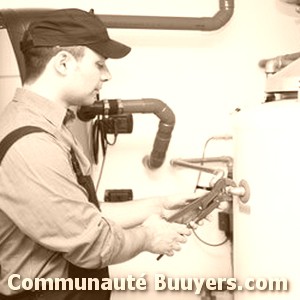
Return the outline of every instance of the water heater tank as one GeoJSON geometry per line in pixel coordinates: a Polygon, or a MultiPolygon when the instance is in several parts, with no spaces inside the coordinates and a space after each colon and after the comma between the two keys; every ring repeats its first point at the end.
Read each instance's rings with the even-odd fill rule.
{"type": "Polygon", "coordinates": [[[244,178],[249,185],[251,193],[249,201],[245,203],[238,198],[234,199],[234,244],[233,248],[234,270],[234,276],[241,284],[250,278],[258,280],[259,289],[264,289],[263,281],[271,280],[265,291],[245,291],[235,291],[234,300],[272,299],[291,300],[300,299],[300,184],[300,102],[296,100],[284,100],[271,102],[237,113],[234,122],[234,178],[238,182],[244,178]],[[288,291],[282,292],[268,291],[275,279],[288,279],[288,291]]]}

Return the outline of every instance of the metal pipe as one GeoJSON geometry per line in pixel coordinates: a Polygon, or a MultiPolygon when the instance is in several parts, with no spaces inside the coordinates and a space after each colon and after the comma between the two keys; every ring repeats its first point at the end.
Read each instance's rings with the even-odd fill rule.
{"type": "MultiPolygon", "coordinates": [[[[233,166],[233,158],[229,156],[221,156],[219,157],[196,158],[178,159],[174,159],[170,161],[171,166],[172,165],[179,165],[206,172],[211,173],[209,170],[217,170],[203,167],[204,162],[205,163],[214,163],[218,162],[225,163],[227,167],[228,171],[228,175],[226,175],[230,178],[232,178],[233,166]],[[194,165],[196,164],[201,164],[199,165],[194,165]]],[[[224,176],[224,171],[222,171],[222,172],[224,176]]]]}
{"type": "Polygon", "coordinates": [[[187,161],[189,161],[203,164],[204,163],[225,163],[227,167],[228,172],[227,177],[229,178],[233,178],[233,158],[229,156],[222,156],[218,157],[210,157],[204,158],[206,157],[195,159],[187,159],[187,161]]]}
{"type": "Polygon", "coordinates": [[[227,193],[238,197],[241,202],[245,204],[246,203],[249,201],[250,197],[250,188],[248,182],[245,180],[241,180],[239,184],[239,186],[232,187],[228,186],[226,189],[226,191],[227,193]]]}
{"type": "Polygon", "coordinates": [[[171,109],[162,101],[158,99],[148,98],[143,99],[129,100],[112,99],[108,99],[97,101],[92,106],[84,106],[79,109],[77,113],[78,118],[85,122],[92,119],[97,115],[112,115],[126,113],[153,113],[160,119],[159,126],[154,142],[151,154],[143,159],[144,164],[150,169],[154,169],[158,168],[163,164],[169,144],[175,123],[175,116],[171,109]]]}
{"type": "MultiPolygon", "coordinates": [[[[227,23],[232,17],[234,10],[234,0],[219,0],[219,10],[213,17],[202,17],[198,18],[194,17],[186,17],[146,16],[124,15],[118,15],[96,14],[108,28],[146,29],[156,29],[179,30],[193,30],[210,31],[219,29],[227,23]]],[[[32,9],[21,9],[15,10],[9,9],[5,9],[1,11],[5,14],[9,11],[19,12],[18,16],[22,16],[22,20],[26,23],[31,19],[35,19],[50,10],[32,9]]],[[[0,12],[0,27],[6,27],[6,20],[0,12]]]]}
{"type": "Polygon", "coordinates": [[[228,167],[232,167],[233,165],[233,158],[229,156],[222,156],[218,157],[194,158],[190,158],[184,159],[185,161],[193,163],[211,163],[220,162],[224,163],[228,165],[228,167]]]}
{"type": "Polygon", "coordinates": [[[300,58],[300,52],[296,52],[296,53],[287,54],[278,56],[268,59],[264,59],[259,61],[259,67],[264,68],[266,74],[273,74],[277,72],[285,67],[295,60],[299,58],[300,58]]]}
{"type": "Polygon", "coordinates": [[[210,186],[214,186],[214,185],[219,179],[223,178],[225,174],[224,170],[220,169],[208,168],[200,165],[196,165],[196,164],[187,160],[179,159],[174,159],[170,161],[170,164],[173,166],[180,166],[189,168],[215,175],[211,180],[209,184],[210,186]]]}
{"type": "Polygon", "coordinates": [[[230,186],[226,188],[226,191],[230,194],[236,196],[244,196],[246,192],[244,187],[234,187],[230,186]]]}
{"type": "Polygon", "coordinates": [[[190,30],[211,31],[219,29],[227,23],[231,18],[233,14],[234,8],[234,0],[219,0],[219,11],[212,17],[202,17],[198,18],[194,17],[173,17],[145,16],[121,15],[96,15],[110,28],[117,28],[140,29],[151,29],[174,30],[190,30]]]}
{"type": "Polygon", "coordinates": [[[172,159],[170,162],[171,165],[174,166],[180,166],[201,171],[212,174],[216,175],[216,174],[220,172],[220,169],[209,168],[199,165],[196,164],[188,160],[178,159],[172,159]]]}
{"type": "MultiPolygon", "coordinates": [[[[234,0],[219,0],[219,11],[212,17],[202,17],[198,18],[188,17],[164,17],[142,16],[120,15],[97,15],[108,28],[121,28],[144,29],[158,29],[181,30],[195,30],[210,31],[219,29],[227,23],[232,17],[234,9],[234,0]]],[[[6,28],[8,32],[16,57],[20,72],[22,82],[24,81],[25,73],[25,65],[23,55],[19,47],[19,43],[29,23],[33,21],[47,16],[47,13],[52,9],[2,9],[0,12],[0,28],[6,28]]]]}

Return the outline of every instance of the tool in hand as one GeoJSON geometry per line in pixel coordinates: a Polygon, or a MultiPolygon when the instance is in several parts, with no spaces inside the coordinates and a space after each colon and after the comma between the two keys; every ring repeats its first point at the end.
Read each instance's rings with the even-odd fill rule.
{"type": "MultiPolygon", "coordinates": [[[[226,188],[229,187],[235,187],[236,183],[232,179],[226,178],[222,178],[217,181],[213,187],[211,191],[204,195],[193,200],[183,208],[165,220],[169,222],[186,223],[187,227],[191,228],[190,222],[198,223],[208,215],[215,209],[219,207],[220,202],[232,200],[232,195],[228,194],[226,188]],[[184,220],[183,222],[180,220],[184,220]]],[[[163,255],[163,253],[157,257],[158,261],[163,255]]]]}

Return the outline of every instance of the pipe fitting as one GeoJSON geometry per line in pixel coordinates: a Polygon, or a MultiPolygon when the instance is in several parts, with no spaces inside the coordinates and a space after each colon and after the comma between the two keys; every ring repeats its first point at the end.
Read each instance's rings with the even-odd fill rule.
{"type": "Polygon", "coordinates": [[[296,52],[296,53],[287,54],[278,56],[268,59],[264,59],[259,61],[259,67],[264,68],[266,74],[273,74],[279,71],[297,59],[300,58],[300,52],[296,52]]]}
{"type": "Polygon", "coordinates": [[[236,196],[237,196],[240,201],[244,204],[245,204],[249,201],[250,197],[250,188],[248,182],[245,180],[241,180],[239,184],[239,186],[230,186],[226,188],[226,192],[231,195],[236,196]]]}
{"type": "Polygon", "coordinates": [[[220,10],[211,18],[200,18],[198,22],[202,25],[201,30],[206,31],[213,31],[219,29],[227,23],[228,23],[231,18],[233,14],[234,9],[234,5],[233,0],[220,0],[219,3],[220,10]]]}
{"type": "Polygon", "coordinates": [[[144,157],[143,161],[144,165],[150,169],[154,169],[158,168],[163,164],[169,144],[175,123],[175,116],[172,110],[162,101],[158,99],[148,98],[143,99],[129,100],[111,99],[107,99],[99,101],[95,101],[91,106],[82,106],[77,112],[78,118],[83,121],[88,121],[94,118],[95,116],[104,114],[109,115],[113,115],[123,113],[154,113],[160,120],[158,129],[150,156],[144,157]]]}
{"type": "Polygon", "coordinates": [[[231,187],[227,187],[226,191],[228,191],[226,192],[234,196],[244,196],[245,194],[245,188],[243,187],[233,187],[229,186],[231,187]]]}

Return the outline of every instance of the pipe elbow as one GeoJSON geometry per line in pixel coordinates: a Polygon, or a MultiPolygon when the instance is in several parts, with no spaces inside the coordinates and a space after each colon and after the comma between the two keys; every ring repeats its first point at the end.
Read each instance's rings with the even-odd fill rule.
{"type": "Polygon", "coordinates": [[[199,18],[199,22],[198,26],[200,30],[205,31],[212,31],[217,30],[224,26],[225,24],[229,22],[229,21],[233,15],[234,9],[234,0],[220,0],[219,3],[220,10],[212,17],[211,18],[207,17],[199,18]]]}
{"type": "Polygon", "coordinates": [[[77,112],[77,117],[83,121],[90,120],[99,114],[104,115],[102,114],[112,115],[122,113],[151,113],[156,115],[160,119],[159,126],[155,139],[151,155],[144,158],[143,163],[150,169],[154,169],[158,168],[163,164],[171,137],[172,132],[175,124],[175,116],[172,110],[162,101],[158,99],[146,98],[147,99],[129,100],[108,100],[96,101],[93,105],[80,108],[77,112]],[[105,106],[107,107],[105,112],[105,106]]]}
{"type": "Polygon", "coordinates": [[[259,67],[265,69],[265,73],[268,74],[273,74],[279,71],[287,66],[294,61],[300,58],[300,52],[295,52],[297,53],[294,53],[282,55],[267,59],[263,59],[259,61],[259,67]]]}
{"type": "Polygon", "coordinates": [[[227,23],[228,23],[231,18],[233,15],[233,10],[222,10],[217,13],[214,18],[214,25],[215,25],[212,30],[216,30],[221,28],[222,27],[227,23]]]}
{"type": "Polygon", "coordinates": [[[199,25],[198,25],[201,30],[204,31],[214,31],[219,29],[223,27],[229,21],[232,16],[232,14],[225,13],[221,12],[219,12],[212,18],[202,18],[200,19],[201,21],[199,25]]]}
{"type": "Polygon", "coordinates": [[[161,122],[170,126],[175,124],[175,115],[171,109],[170,110],[169,106],[162,101],[158,99],[155,99],[151,98],[149,99],[143,99],[144,101],[149,103],[153,108],[153,113],[159,118],[161,122]]]}
{"type": "Polygon", "coordinates": [[[154,142],[152,151],[150,155],[144,158],[144,164],[150,169],[156,169],[160,167],[163,163],[165,159],[166,153],[171,139],[171,135],[175,124],[175,116],[172,110],[162,101],[158,99],[143,99],[145,104],[152,112],[154,114],[160,119],[159,126],[154,142]]]}

